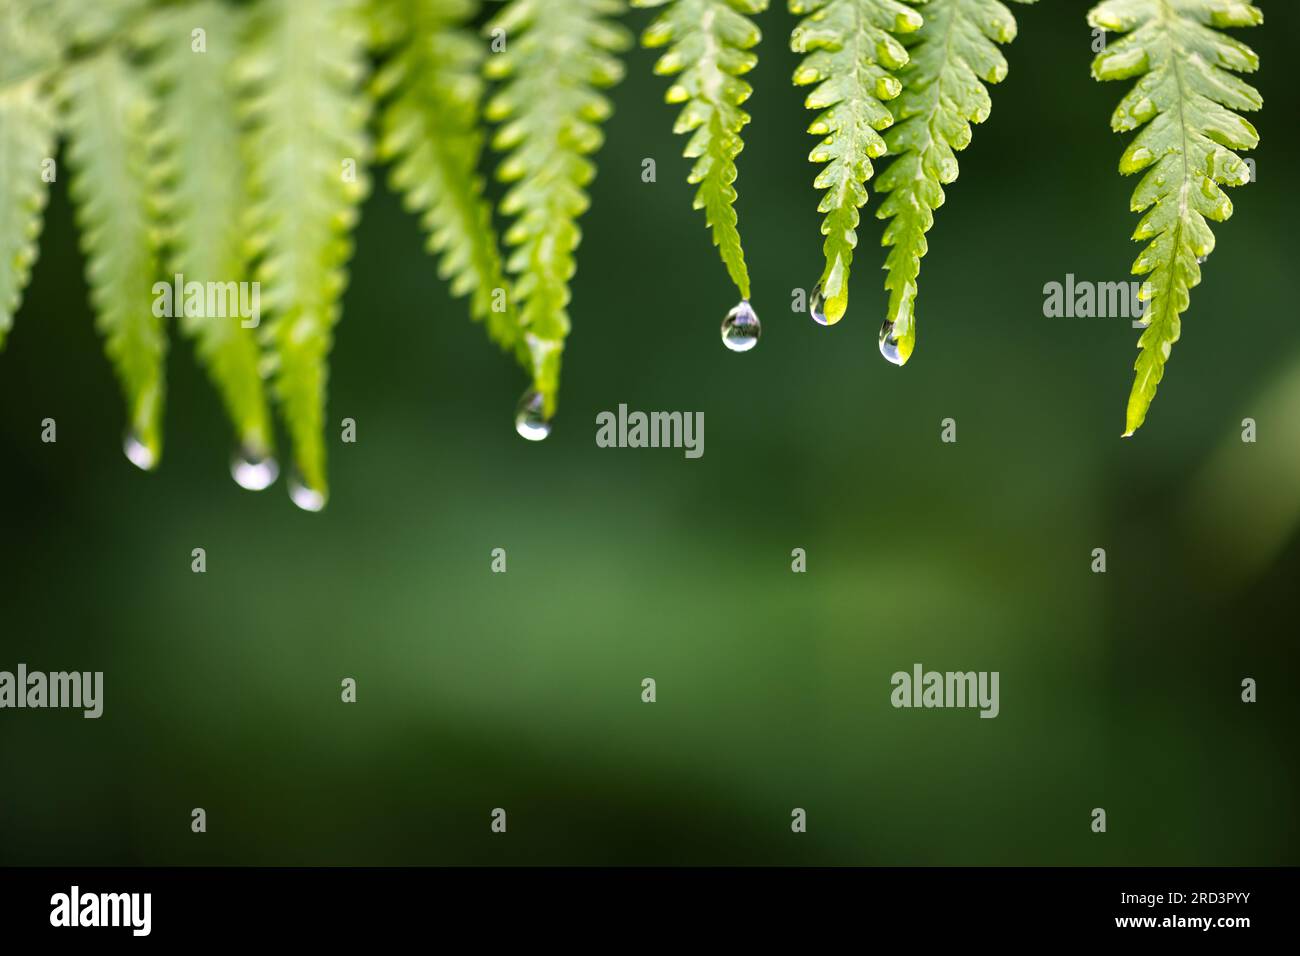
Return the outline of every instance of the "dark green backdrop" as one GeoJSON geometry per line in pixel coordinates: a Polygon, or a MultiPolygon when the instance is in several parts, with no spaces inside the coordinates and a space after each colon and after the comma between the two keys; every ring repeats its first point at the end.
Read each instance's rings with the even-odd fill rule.
{"type": "Polygon", "coordinates": [[[1298,861],[1296,582],[1300,567],[1300,338],[1295,307],[1296,7],[1266,2],[1267,25],[1245,36],[1263,56],[1258,183],[1238,191],[1147,425],[1134,440],[1120,440],[1137,334],[1124,319],[1044,319],[1044,282],[1123,279],[1137,251],[1110,113],[1125,86],[1092,82],[1085,4],[1053,0],[1022,9],[1010,71],[940,213],[921,281],[918,352],[903,371],[884,363],[874,341],[884,308],[876,221],[865,223],[848,317],[830,330],[790,313],[791,289],[817,280],[821,250],[809,148],[783,4],[759,18],[766,34],[740,172],[740,215],[765,334],[752,354],[726,353],[717,326],[734,298],[691,198],[650,52],[631,53],[585,225],[557,430],[541,445],[520,441],[510,422],[523,379],[437,281],[415,224],[381,185],[366,207],[332,366],[329,419],[356,418],[359,442],[331,445],[332,503],[321,516],[294,510],[280,486],[259,496],[238,490],[226,473],[230,434],[186,341],[172,344],[164,467],[145,476],[121,457],[119,393],[92,327],[64,183],[57,188],[33,285],[0,368],[0,668],[105,670],[105,717],[93,722],[63,711],[0,711],[0,863],[817,863],[1266,864],[1298,861]],[[891,709],[889,674],[919,661],[931,668],[1001,671],[1001,715],[891,709]],[[596,448],[594,416],[618,405],[705,412],[706,455],[596,448]],[[508,835],[489,833],[491,808],[509,810],[508,835]],[[790,833],[790,808],[808,809],[808,833],[790,833]],[[207,809],[209,833],[190,833],[190,808],[207,809]],[[509,573],[488,572],[494,547],[508,549],[509,573]],[[808,549],[808,573],[790,573],[791,548],[808,549]],[[1109,833],[1090,832],[1091,808],[1107,808],[1109,833]],[[58,444],[38,440],[43,417],[58,419],[58,444]],[[1244,676],[1259,680],[1259,703],[1239,701],[1244,676]],[[191,548],[207,549],[208,574],[190,573],[191,548]],[[1259,443],[1238,441],[1245,416],[1258,419],[1259,443]],[[338,700],[344,676],[360,683],[355,706],[338,700]],[[943,417],[957,419],[958,444],[939,443],[943,417]],[[642,677],[657,678],[658,703],[640,703],[642,677]],[[1109,573],[1089,572],[1094,547],[1108,549],[1109,573]],[[658,160],[659,183],[641,182],[642,158],[658,160]]]}

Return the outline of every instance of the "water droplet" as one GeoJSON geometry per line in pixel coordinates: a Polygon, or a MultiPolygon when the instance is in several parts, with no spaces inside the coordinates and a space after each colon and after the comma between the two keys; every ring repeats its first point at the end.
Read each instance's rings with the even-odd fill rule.
{"type": "Polygon", "coordinates": [[[893,334],[894,324],[887,320],[882,324],[879,336],[879,346],[882,356],[891,363],[900,366],[904,365],[904,359],[901,353],[899,339],[893,334]]]}
{"type": "Polygon", "coordinates": [[[326,493],[310,487],[296,474],[290,478],[288,485],[290,498],[296,506],[305,511],[312,512],[319,512],[326,506],[327,498],[326,493]]]}
{"type": "Polygon", "coordinates": [[[275,459],[269,455],[260,455],[247,449],[237,450],[231,461],[231,474],[236,483],[242,488],[252,491],[262,491],[274,484],[279,474],[279,466],[275,459]]]}
{"type": "Polygon", "coordinates": [[[125,455],[132,464],[144,471],[152,471],[158,462],[155,454],[144,442],[140,440],[134,432],[128,430],[123,441],[123,450],[125,455]]]}
{"type": "Polygon", "coordinates": [[[825,299],[821,283],[819,282],[814,289],[811,296],[809,304],[809,312],[812,319],[818,324],[824,326],[829,325],[825,312],[825,299]]]}
{"type": "Polygon", "coordinates": [[[1203,264],[1208,260],[1208,254],[1203,256],[1199,256],[1195,259],[1198,265],[1203,264]]]}
{"type": "Polygon", "coordinates": [[[758,342],[761,332],[761,324],[757,315],[747,300],[742,300],[724,318],[721,328],[721,335],[724,345],[733,352],[744,352],[753,348],[758,342]]]}
{"type": "Polygon", "coordinates": [[[529,389],[521,398],[516,411],[515,422],[516,432],[528,441],[541,441],[549,436],[551,429],[551,422],[544,417],[544,398],[539,391],[529,389]]]}

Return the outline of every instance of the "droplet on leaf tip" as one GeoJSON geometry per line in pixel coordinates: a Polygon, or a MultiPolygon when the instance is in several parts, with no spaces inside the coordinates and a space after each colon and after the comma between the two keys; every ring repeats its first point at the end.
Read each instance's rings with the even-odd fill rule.
{"type": "Polygon", "coordinates": [[[326,494],[319,490],[312,488],[296,475],[290,479],[288,487],[290,498],[297,507],[305,511],[313,513],[320,512],[325,507],[327,500],[326,494]]]}
{"type": "Polygon", "coordinates": [[[721,327],[721,338],[726,348],[734,352],[747,352],[756,346],[761,334],[761,324],[757,315],[748,300],[743,300],[726,314],[721,327]]]}
{"type": "Polygon", "coordinates": [[[815,287],[810,298],[809,305],[809,313],[814,322],[823,326],[828,326],[830,323],[825,312],[825,299],[822,284],[819,282],[815,287]]]}
{"type": "Polygon", "coordinates": [[[151,471],[157,466],[157,455],[132,431],[128,431],[123,440],[123,450],[125,455],[130,462],[143,471],[151,471]]]}
{"type": "Polygon", "coordinates": [[[530,441],[541,441],[547,438],[551,431],[551,422],[544,417],[545,400],[541,393],[534,389],[530,389],[520,398],[515,417],[515,427],[518,434],[523,438],[530,441]]]}
{"type": "Polygon", "coordinates": [[[240,449],[232,456],[231,467],[232,478],[241,488],[252,491],[261,491],[267,489],[278,479],[279,467],[275,458],[269,455],[256,453],[247,449],[240,449]]]}
{"type": "Polygon", "coordinates": [[[879,336],[879,346],[882,356],[891,363],[900,367],[906,362],[901,352],[899,339],[894,335],[894,323],[887,320],[882,324],[879,336]]]}

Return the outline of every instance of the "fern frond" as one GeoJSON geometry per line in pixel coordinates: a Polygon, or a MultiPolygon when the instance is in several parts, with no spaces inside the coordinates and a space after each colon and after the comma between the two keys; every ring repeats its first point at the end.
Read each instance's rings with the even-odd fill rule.
{"type": "Polygon", "coordinates": [[[375,17],[386,27],[383,47],[396,46],[371,85],[376,98],[384,101],[379,121],[378,158],[392,163],[390,182],[410,210],[419,214],[428,238],[428,250],[439,258],[439,276],[449,280],[454,295],[469,295],[472,318],[486,322],[490,337],[505,349],[514,349],[519,337],[515,311],[509,298],[491,210],[478,169],[484,138],[479,124],[484,85],[481,75],[485,46],[467,26],[478,10],[478,0],[375,0],[375,17]]]}
{"type": "Polygon", "coordinates": [[[0,91],[0,254],[0,346],[1,350],[20,304],[38,251],[37,241],[43,222],[43,212],[48,196],[48,185],[43,175],[43,163],[54,154],[54,110],[38,80],[29,80],[0,91]]]}
{"type": "Polygon", "coordinates": [[[223,316],[186,312],[187,296],[172,303],[182,329],[196,340],[199,357],[219,391],[245,453],[262,459],[271,452],[274,437],[260,369],[261,351],[253,324],[258,317],[241,315],[239,286],[250,281],[241,217],[247,208],[246,175],[236,148],[241,130],[233,74],[240,20],[229,6],[216,0],[203,0],[184,9],[162,11],[141,30],[140,39],[151,59],[149,74],[161,107],[154,135],[152,185],[160,217],[167,225],[165,236],[167,274],[183,277],[183,283],[212,284],[222,290],[223,316]],[[205,50],[192,50],[192,30],[205,30],[205,50]]]}
{"type": "Polygon", "coordinates": [[[821,111],[807,131],[823,139],[809,155],[810,162],[827,164],[813,185],[825,193],[817,209],[826,215],[823,224],[825,268],[817,286],[822,301],[820,321],[834,325],[847,311],[849,278],[861,208],[869,198],[865,184],[875,174],[871,161],[888,150],[880,132],[893,124],[893,115],[883,103],[899,95],[903,86],[893,73],[908,63],[908,52],[893,34],[911,33],[922,27],[922,18],[914,9],[896,0],[789,0],[790,13],[805,16],[792,32],[791,49],[806,55],[794,75],[795,85],[818,84],[805,99],[806,108],[821,111]]]}
{"type": "Polygon", "coordinates": [[[128,41],[136,28],[142,25],[165,0],[3,0],[0,4],[0,89],[35,79],[51,80],[65,65],[97,56],[109,44],[128,41]]]}
{"type": "Polygon", "coordinates": [[[1259,139],[1255,128],[1234,110],[1257,110],[1263,105],[1259,92],[1230,72],[1254,72],[1259,59],[1251,49],[1218,29],[1262,24],[1263,13],[1251,3],[1233,0],[1110,0],[1097,5],[1088,16],[1092,26],[1124,34],[1093,60],[1092,73],[1097,80],[1140,78],[1112,115],[1112,128],[1119,133],[1141,129],[1119,161],[1123,175],[1146,171],[1132,196],[1131,211],[1144,213],[1132,238],[1149,243],[1131,267],[1134,275],[1147,275],[1148,304],[1144,317],[1149,324],[1140,338],[1135,380],[1128,403],[1125,436],[1131,436],[1144,421],[1173,345],[1180,337],[1181,315],[1190,304],[1190,290],[1201,282],[1200,264],[1213,250],[1215,242],[1207,220],[1224,221],[1232,215],[1232,203],[1220,186],[1240,186],[1250,180],[1248,165],[1233,151],[1255,148],[1259,139]]]}
{"type": "Polygon", "coordinates": [[[752,50],[761,40],[761,31],[747,16],[765,11],[769,0],[631,0],[636,7],[666,7],[643,33],[642,44],[648,48],[669,47],[655,64],[655,73],[675,78],[666,95],[667,103],[684,105],[676,121],[673,132],[692,134],[682,155],[696,161],[687,180],[698,187],[693,207],[705,210],[706,222],[731,279],[745,300],[750,299],[750,279],[740,237],[736,209],[737,157],[744,147],[741,131],[751,118],[741,107],[752,94],[752,86],[740,78],[757,66],[757,56],[752,50]]]}
{"type": "Polygon", "coordinates": [[[119,38],[152,14],[160,0],[58,0],[19,0],[41,8],[67,46],[85,48],[119,38]]]}
{"type": "Polygon", "coordinates": [[[0,70],[13,79],[0,85],[0,350],[4,345],[36,259],[48,189],[43,163],[52,157],[55,146],[55,108],[39,73],[42,68],[58,60],[59,51],[54,37],[37,19],[30,0],[0,5],[0,70]]]}
{"type": "Polygon", "coordinates": [[[0,5],[0,94],[9,92],[11,88],[36,80],[60,63],[63,52],[58,26],[51,22],[51,0],[8,0],[0,5]]]}
{"type": "Polygon", "coordinates": [[[915,348],[915,302],[921,259],[928,250],[926,235],[933,226],[935,210],[945,201],[943,187],[957,180],[959,168],[955,153],[965,149],[972,139],[972,125],[987,120],[992,104],[986,85],[999,83],[1007,75],[1007,63],[997,45],[1013,41],[1018,28],[1010,10],[998,0],[927,0],[923,7],[925,23],[909,42],[910,63],[897,73],[905,89],[889,106],[897,122],[885,135],[892,161],[876,180],[877,192],[889,194],[877,211],[877,219],[889,220],[882,243],[891,248],[886,260],[886,288],[890,293],[888,312],[881,330],[881,352],[893,363],[903,365],[915,348]]]}
{"type": "Polygon", "coordinates": [[[582,237],[577,221],[590,204],[585,190],[597,172],[590,158],[604,142],[599,125],[613,109],[599,90],[613,86],[623,77],[623,67],[616,55],[632,43],[629,34],[609,18],[624,11],[622,0],[511,0],[486,29],[506,38],[505,51],[489,55],[485,69],[489,78],[504,82],[486,105],[488,119],[502,124],[493,137],[493,148],[506,154],[497,167],[498,179],[511,185],[499,208],[514,220],[504,238],[511,248],[506,269],[516,277],[515,294],[521,332],[520,357],[531,370],[534,390],[542,397],[542,416],[549,419],[555,412],[561,353],[569,328],[570,281],[576,270],[575,254],[582,237]]]}
{"type": "Polygon", "coordinates": [[[367,191],[367,101],[363,95],[365,27],[358,0],[265,0],[254,9],[244,43],[245,58],[239,70],[244,91],[245,157],[250,172],[248,232],[265,314],[264,335],[272,359],[275,392],[293,442],[297,477],[293,486],[296,502],[314,511],[325,504],[327,489],[323,429],[329,354],[352,246],[349,234],[359,215],[359,204],[367,191]]]}
{"type": "Polygon", "coordinates": [[[116,367],[128,408],[128,454],[139,467],[151,468],[161,456],[161,418],[164,394],[165,327],[161,317],[155,314],[153,287],[157,272],[158,231],[151,217],[148,177],[148,136],[157,108],[144,80],[116,46],[111,46],[67,71],[63,79],[69,166],[73,169],[70,190],[77,211],[91,297],[108,355],[116,367]]]}

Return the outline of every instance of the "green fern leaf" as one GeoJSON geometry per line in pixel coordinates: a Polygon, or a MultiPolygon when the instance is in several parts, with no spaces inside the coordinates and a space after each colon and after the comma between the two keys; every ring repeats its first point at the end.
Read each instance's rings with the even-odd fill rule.
{"type": "Polygon", "coordinates": [[[741,78],[758,64],[753,48],[761,41],[761,31],[747,16],[765,11],[769,0],[633,0],[634,7],[667,7],[644,32],[641,43],[648,48],[669,47],[655,65],[655,73],[676,78],[666,94],[667,103],[684,104],[673,131],[692,134],[682,155],[695,161],[687,182],[699,186],[693,207],[705,210],[706,221],[729,275],[744,299],[750,299],[750,280],[737,224],[736,158],[743,149],[742,129],[751,119],[740,107],[752,95],[752,87],[741,78]]]}
{"type": "Polygon", "coordinates": [[[378,0],[373,7],[382,32],[381,47],[396,47],[375,78],[372,90],[384,103],[380,118],[379,159],[392,162],[390,181],[394,189],[403,195],[407,208],[421,215],[431,253],[440,257],[439,276],[449,279],[454,295],[469,295],[471,315],[486,323],[490,337],[504,348],[513,349],[519,338],[517,320],[508,296],[490,205],[484,197],[484,181],[477,171],[484,138],[478,123],[484,83],[480,77],[485,46],[466,26],[478,10],[477,0],[378,0]]]}
{"type": "Polygon", "coordinates": [[[861,210],[868,197],[865,185],[874,172],[871,160],[885,154],[887,147],[879,131],[893,124],[893,115],[883,103],[899,95],[903,86],[893,73],[908,63],[908,53],[892,34],[914,32],[923,25],[921,15],[898,0],[789,0],[790,13],[805,16],[792,33],[791,48],[806,55],[793,76],[796,85],[818,84],[805,99],[806,108],[820,111],[808,132],[823,138],[809,156],[810,162],[827,164],[815,180],[815,188],[825,191],[818,210],[826,215],[822,227],[826,265],[818,284],[825,323],[837,323],[847,309],[850,270],[861,210]]]}
{"type": "Polygon", "coordinates": [[[2,350],[37,254],[37,245],[48,195],[48,185],[43,174],[43,163],[54,154],[54,112],[39,80],[28,80],[0,90],[0,202],[0,346],[2,350]]]}
{"type": "Polygon", "coordinates": [[[520,357],[530,369],[545,419],[554,415],[563,342],[569,330],[570,281],[576,270],[575,254],[582,237],[577,221],[590,204],[585,190],[596,174],[591,159],[604,140],[599,125],[613,109],[599,90],[617,84],[624,72],[616,54],[630,46],[629,34],[608,18],[624,11],[622,0],[511,0],[487,27],[488,33],[505,39],[505,50],[489,55],[485,69],[489,78],[504,82],[487,104],[487,118],[502,124],[493,138],[493,148],[506,154],[497,169],[498,179],[511,185],[501,203],[501,211],[514,219],[504,239],[512,249],[506,267],[517,279],[514,290],[522,334],[520,357]]]}
{"type": "Polygon", "coordinates": [[[324,426],[328,358],[352,248],[349,234],[359,215],[359,204],[367,190],[367,100],[363,97],[365,27],[357,0],[266,0],[253,10],[240,69],[246,115],[245,156],[250,172],[249,240],[267,322],[263,328],[275,375],[274,388],[293,442],[296,469],[294,500],[311,511],[323,506],[327,496],[324,426]]]}
{"type": "Polygon", "coordinates": [[[60,63],[63,53],[58,26],[52,23],[51,0],[8,0],[0,5],[0,93],[8,92],[9,88],[37,79],[60,63]]]}
{"type": "Polygon", "coordinates": [[[154,313],[153,285],[157,274],[158,231],[153,222],[149,203],[147,138],[157,109],[144,80],[116,46],[110,46],[66,72],[64,79],[69,164],[73,172],[70,189],[77,211],[91,297],[109,357],[115,365],[128,405],[129,434],[127,448],[133,462],[146,469],[154,466],[160,457],[166,335],[162,319],[154,313]]]}
{"type": "Polygon", "coordinates": [[[985,84],[999,83],[1007,75],[1007,63],[996,44],[1012,42],[1016,35],[1016,21],[1008,8],[998,0],[928,0],[924,5],[925,24],[911,38],[909,65],[898,72],[905,91],[889,105],[897,123],[885,135],[892,161],[876,180],[877,192],[889,194],[877,211],[877,218],[889,221],[882,242],[891,248],[886,260],[886,288],[890,293],[888,313],[881,331],[881,352],[899,366],[909,359],[915,347],[915,302],[921,259],[928,250],[926,235],[933,225],[934,211],[946,200],[942,187],[955,181],[960,171],[955,153],[968,147],[972,137],[971,125],[988,119],[992,104],[985,84]]]}
{"type": "Polygon", "coordinates": [[[160,0],[50,0],[22,0],[40,8],[51,22],[57,34],[69,47],[80,48],[93,47],[122,36],[147,19],[160,4],[160,0]]]}
{"type": "Polygon", "coordinates": [[[157,0],[3,0],[0,4],[0,88],[40,77],[44,78],[64,65],[71,53],[83,58],[99,52],[104,44],[123,39],[150,14],[157,0]]]}
{"type": "Polygon", "coordinates": [[[58,61],[60,52],[55,37],[43,26],[32,0],[0,5],[0,154],[0,350],[4,345],[36,258],[48,191],[44,163],[53,156],[55,145],[55,108],[41,76],[42,71],[58,61]]]}
{"type": "Polygon", "coordinates": [[[253,324],[258,317],[241,315],[239,285],[249,281],[241,216],[247,208],[246,173],[230,146],[239,141],[240,121],[232,78],[240,20],[230,8],[216,0],[204,0],[182,10],[161,12],[139,35],[152,60],[149,74],[161,106],[154,137],[152,183],[161,218],[166,222],[167,273],[182,276],[184,284],[201,283],[220,290],[225,304],[219,315],[191,314],[184,309],[188,296],[172,303],[183,330],[197,341],[198,353],[220,393],[246,456],[261,458],[271,453],[273,434],[260,367],[261,351],[253,324]],[[192,50],[191,30],[205,30],[204,51],[192,50]]]}
{"type": "Polygon", "coordinates": [[[1242,185],[1250,180],[1248,165],[1233,151],[1254,148],[1259,142],[1255,128],[1233,110],[1257,110],[1263,105],[1259,92],[1229,71],[1253,72],[1259,59],[1251,49],[1216,28],[1257,26],[1264,19],[1258,7],[1240,0],[1111,0],[1097,5],[1088,16],[1091,26],[1125,34],[1094,59],[1091,72],[1099,81],[1140,77],[1112,116],[1112,128],[1119,133],[1141,128],[1120,159],[1121,174],[1145,172],[1131,200],[1132,211],[1144,214],[1132,238],[1149,243],[1134,263],[1132,273],[1149,276],[1144,286],[1148,301],[1134,384],[1128,403],[1125,436],[1130,436],[1143,424],[1173,346],[1180,336],[1181,314],[1190,306],[1190,290],[1201,282],[1200,263],[1214,250],[1214,237],[1206,220],[1225,221],[1232,213],[1232,203],[1220,187],[1242,185]]]}

